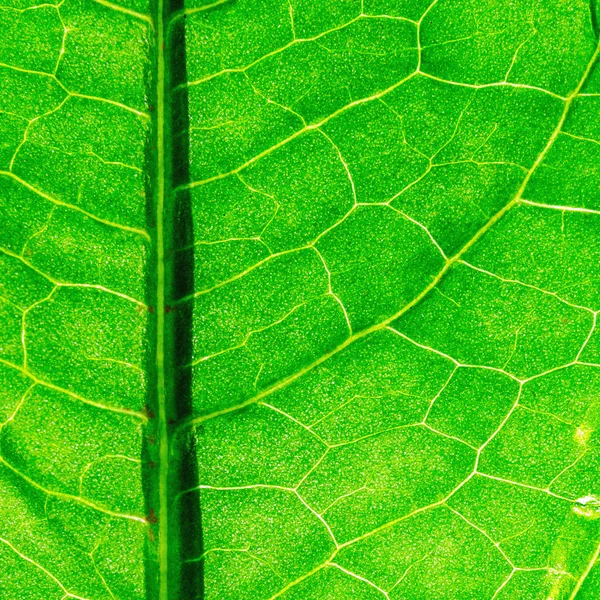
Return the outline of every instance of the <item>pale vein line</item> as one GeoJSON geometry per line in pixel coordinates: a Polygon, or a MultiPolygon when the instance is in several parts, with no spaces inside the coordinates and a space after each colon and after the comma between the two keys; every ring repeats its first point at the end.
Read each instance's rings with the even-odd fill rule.
{"type": "Polygon", "coordinates": [[[508,278],[503,277],[467,262],[461,259],[460,263],[475,271],[479,272],[490,277],[497,279],[505,283],[516,284],[539,292],[545,295],[551,296],[553,297],[562,303],[574,309],[586,311],[594,315],[597,313],[592,309],[585,306],[573,304],[560,296],[556,293],[516,279],[508,278]]]}
{"type": "Polygon", "coordinates": [[[422,558],[418,559],[407,567],[404,572],[400,577],[389,590],[388,593],[391,593],[407,576],[410,571],[416,566],[428,558],[431,552],[425,554],[422,558]]]}
{"type": "Polygon", "coordinates": [[[515,65],[517,64],[518,56],[523,47],[531,41],[538,33],[534,21],[529,21],[529,25],[531,25],[532,29],[531,34],[527,37],[519,44],[514,53],[512,59],[511,63],[504,77],[504,81],[507,82],[515,65]]]}
{"type": "Polygon", "coordinates": [[[76,502],[102,513],[118,518],[139,522],[145,525],[149,525],[147,521],[144,517],[117,512],[104,507],[82,497],[70,494],[47,489],[20,471],[0,456],[0,464],[3,465],[16,475],[46,495],[56,497],[62,499],[76,502]]]}
{"type": "Polygon", "coordinates": [[[353,578],[365,583],[379,592],[387,599],[389,600],[389,596],[387,592],[369,580],[343,567],[337,563],[331,561],[330,566],[334,567],[338,569],[353,578]]]}
{"type": "Polygon", "coordinates": [[[349,335],[352,335],[353,331],[350,319],[346,309],[342,301],[338,295],[334,291],[332,285],[332,275],[322,254],[314,245],[312,248],[317,254],[326,272],[328,283],[328,292],[331,297],[333,297],[340,307],[343,313],[346,323],[348,329],[349,335]]]}
{"type": "Polygon", "coordinates": [[[120,365],[129,368],[138,372],[141,374],[146,374],[145,370],[141,367],[127,361],[112,358],[102,357],[96,357],[86,356],[86,360],[97,362],[107,362],[120,365]]]}
{"type": "Polygon", "coordinates": [[[567,101],[570,97],[564,97],[540,87],[508,82],[494,82],[486,84],[470,84],[461,82],[457,82],[441,78],[431,74],[419,70],[419,74],[420,74],[428,78],[445,84],[474,89],[482,89],[496,87],[506,87],[526,89],[541,92],[563,101],[567,101]]]}
{"type": "Polygon", "coordinates": [[[506,484],[524,488],[543,493],[547,494],[560,500],[565,502],[572,503],[574,502],[574,499],[570,498],[557,494],[553,492],[547,488],[541,488],[537,486],[531,485],[508,479],[492,475],[478,471],[476,474],[479,476],[489,479],[501,482],[506,484]]]}
{"type": "Polygon", "coordinates": [[[23,369],[27,370],[28,357],[26,339],[27,322],[27,317],[30,311],[44,303],[50,301],[58,288],[54,287],[47,296],[38,300],[24,310],[22,314],[21,323],[21,341],[23,356],[23,369]]]}
{"type": "Polygon", "coordinates": [[[105,588],[108,592],[112,600],[117,600],[112,591],[105,578],[102,574],[100,570],[99,570],[94,557],[91,553],[90,556],[95,571],[102,582],[105,588]]]}
{"type": "Polygon", "coordinates": [[[0,171],[0,175],[8,177],[19,183],[31,191],[52,203],[81,213],[90,218],[105,225],[109,226],[140,235],[150,242],[150,236],[146,231],[109,221],[91,213],[75,205],[65,202],[53,197],[37,188],[19,177],[13,173],[8,171],[0,171]]]}
{"type": "Polygon", "coordinates": [[[0,68],[5,68],[16,71],[30,74],[44,76],[49,77],[53,79],[57,78],[51,73],[23,68],[21,67],[11,65],[6,63],[0,62],[0,68]]]}
{"type": "Polygon", "coordinates": [[[401,522],[412,518],[422,513],[427,512],[440,507],[445,506],[447,502],[452,496],[476,475],[473,471],[466,479],[461,482],[445,497],[440,500],[428,505],[420,507],[402,516],[392,520],[376,528],[361,535],[342,544],[339,548],[343,548],[352,545],[388,529],[401,522]]]}
{"type": "Polygon", "coordinates": [[[421,422],[413,422],[401,425],[393,426],[375,431],[361,436],[348,441],[338,442],[338,443],[329,445],[329,449],[333,449],[358,444],[363,441],[373,438],[385,435],[385,434],[405,429],[416,429],[429,428],[421,422]]]}
{"type": "Polygon", "coordinates": [[[67,28],[60,10],[65,0],[61,0],[61,2],[56,5],[56,9],[57,13],[59,19],[63,30],[61,40],[61,45],[57,59],[53,70],[53,74],[56,75],[60,66],[63,57],[65,53],[66,43],[67,37],[70,30],[67,28]]]}
{"type": "Polygon", "coordinates": [[[256,269],[274,260],[275,259],[285,255],[311,249],[312,245],[307,245],[302,247],[294,248],[275,253],[273,253],[242,271],[208,288],[203,289],[183,297],[175,302],[174,304],[180,304],[197,297],[205,295],[242,278],[256,269]]]}
{"type": "Polygon", "coordinates": [[[0,433],[4,427],[15,419],[18,413],[25,403],[26,401],[31,395],[37,384],[34,382],[29,386],[20,399],[17,403],[13,411],[7,418],[4,422],[0,423],[0,433]]]}
{"type": "Polygon", "coordinates": [[[575,207],[560,205],[554,205],[535,202],[527,200],[521,198],[518,203],[522,204],[532,206],[544,209],[548,209],[557,210],[565,212],[585,213],[589,214],[600,215],[600,210],[597,210],[580,207],[575,207]]]}
{"type": "Polygon", "coordinates": [[[438,399],[450,384],[458,370],[459,367],[456,363],[446,380],[435,395],[433,396],[421,421],[426,426],[430,427],[427,423],[427,419],[428,419],[432,409],[438,399]]]}
{"type": "Polygon", "coordinates": [[[371,489],[365,484],[360,487],[349,492],[345,493],[338,497],[334,500],[321,511],[321,515],[325,515],[326,513],[334,507],[340,502],[347,498],[351,497],[359,493],[364,491],[368,491],[371,489]]]}
{"type": "Polygon", "coordinates": [[[329,444],[320,436],[316,433],[308,426],[303,423],[284,411],[277,407],[272,405],[265,402],[262,402],[258,404],[267,408],[285,417],[298,425],[304,429],[322,443],[323,443],[325,447],[329,447],[329,444]]]}
{"type": "Polygon", "coordinates": [[[498,588],[495,590],[494,594],[491,599],[491,600],[495,600],[501,592],[511,580],[517,570],[513,569],[498,588]]]}
{"type": "Polygon", "coordinates": [[[351,187],[355,206],[358,201],[355,186],[351,172],[349,166],[347,162],[344,158],[340,148],[326,132],[321,129],[317,130],[327,139],[334,149],[338,155],[340,162],[341,162],[349,180],[351,187]]]}
{"type": "Polygon", "coordinates": [[[426,9],[421,16],[416,24],[417,28],[417,36],[418,56],[418,60],[416,70],[418,72],[420,71],[422,63],[423,47],[421,40],[421,27],[424,20],[432,9],[437,4],[438,0],[434,0],[426,9]]]}
{"type": "Polygon", "coordinates": [[[477,452],[477,447],[476,447],[457,436],[452,435],[442,432],[444,431],[439,430],[434,427],[423,421],[419,425],[429,430],[438,435],[452,440],[460,443],[477,452]]]}
{"type": "Polygon", "coordinates": [[[0,9],[5,10],[16,12],[20,14],[30,11],[37,10],[41,8],[46,8],[57,9],[63,4],[64,0],[63,0],[57,4],[47,3],[42,3],[32,6],[28,6],[24,8],[17,8],[13,6],[6,6],[4,5],[0,6],[0,9]]]}
{"type": "MultiPolygon", "coordinates": [[[[105,103],[112,105],[132,113],[142,118],[147,121],[150,121],[150,116],[146,113],[117,101],[108,99],[106,98],[89,95],[73,92],[68,92],[68,96],[95,101],[105,103]]],[[[92,0],[98,2],[101,0],[92,0]]]]}
{"type": "Polygon", "coordinates": [[[432,243],[440,253],[444,260],[447,261],[448,257],[445,253],[440,245],[433,236],[427,227],[423,224],[411,217],[407,214],[393,206],[389,203],[383,203],[394,211],[423,230],[429,238],[432,243]]]}
{"type": "Polygon", "coordinates": [[[245,334],[241,342],[235,345],[202,357],[184,366],[184,367],[192,367],[202,362],[223,354],[246,347],[252,336],[270,329],[275,326],[280,324],[287,320],[290,316],[313,300],[322,296],[316,296],[308,300],[300,303],[291,308],[291,309],[278,319],[266,325],[252,330],[245,334]]]}
{"type": "Polygon", "coordinates": [[[310,513],[314,515],[323,525],[326,529],[336,549],[340,547],[338,542],[333,531],[323,515],[319,513],[309,505],[307,501],[303,497],[297,489],[293,491],[295,495],[310,513]]]}
{"type": "Polygon", "coordinates": [[[455,514],[472,528],[482,534],[497,550],[501,554],[505,561],[509,564],[512,569],[516,569],[516,567],[512,561],[502,548],[501,549],[500,543],[495,541],[486,531],[475,524],[466,517],[459,511],[451,506],[448,505],[447,507],[451,512],[455,514]]]}
{"type": "Polygon", "coordinates": [[[452,362],[457,367],[462,366],[460,362],[451,356],[434,348],[430,346],[424,345],[414,340],[403,333],[397,330],[390,326],[385,327],[393,333],[398,336],[412,344],[420,348],[438,355],[452,362]]]}
{"type": "MultiPolygon", "coordinates": [[[[586,447],[580,454],[573,462],[565,467],[549,482],[547,487],[549,489],[566,473],[577,465],[588,453],[588,449],[586,447]]],[[[562,422],[568,425],[573,426],[572,424],[565,421],[562,422]]],[[[552,417],[552,413],[541,413],[543,414],[547,414],[552,417]]],[[[528,407],[524,405],[521,407],[527,409],[528,407]]]]}
{"type": "Polygon", "coordinates": [[[199,490],[220,491],[240,491],[244,490],[267,489],[281,491],[296,495],[296,491],[294,488],[271,484],[252,484],[233,486],[221,486],[205,484],[201,484],[194,487],[178,492],[175,498],[179,498],[183,495],[195,492],[199,490]]]}
{"type": "Polygon", "coordinates": [[[283,594],[303,581],[309,578],[313,575],[329,565],[330,563],[329,561],[337,554],[337,550],[327,561],[315,567],[310,571],[301,576],[295,580],[289,583],[268,599],[273,600],[282,596],[283,594]]]}
{"type": "Polygon", "coordinates": [[[572,593],[569,598],[569,600],[574,600],[577,596],[583,584],[587,578],[600,556],[600,543],[593,554],[591,559],[577,582],[575,587],[572,593]]]}
{"type": "Polygon", "coordinates": [[[83,288],[94,289],[101,292],[116,296],[138,305],[139,306],[144,308],[148,308],[145,303],[133,297],[128,295],[111,289],[99,284],[73,283],[65,283],[56,281],[56,286],[60,288],[61,287],[83,288]]]}
{"type": "Polygon", "coordinates": [[[562,134],[570,138],[575,139],[581,141],[592,143],[598,145],[600,145],[600,141],[591,138],[580,136],[567,132],[561,132],[562,134]]]}
{"type": "Polygon", "coordinates": [[[597,323],[597,317],[598,313],[594,313],[592,326],[588,335],[584,341],[582,345],[575,358],[575,362],[579,361],[588,344],[595,332],[597,323]]]}

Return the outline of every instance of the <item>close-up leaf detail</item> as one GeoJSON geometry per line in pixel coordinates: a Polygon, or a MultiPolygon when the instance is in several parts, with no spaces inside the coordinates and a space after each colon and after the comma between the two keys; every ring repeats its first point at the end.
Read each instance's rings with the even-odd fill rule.
{"type": "Polygon", "coordinates": [[[0,600],[600,600],[600,296],[600,65],[596,0],[59,0],[4,0],[0,9],[0,600]]]}

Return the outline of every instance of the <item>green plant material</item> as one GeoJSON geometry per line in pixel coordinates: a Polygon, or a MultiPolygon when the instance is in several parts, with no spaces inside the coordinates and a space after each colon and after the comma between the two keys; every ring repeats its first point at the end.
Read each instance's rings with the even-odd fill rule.
{"type": "Polygon", "coordinates": [[[379,600],[592,600],[600,598],[600,340],[595,324],[600,304],[600,54],[595,0],[224,0],[178,4],[160,0],[64,0],[58,4],[11,0],[0,8],[0,595],[1,600],[379,600]]]}

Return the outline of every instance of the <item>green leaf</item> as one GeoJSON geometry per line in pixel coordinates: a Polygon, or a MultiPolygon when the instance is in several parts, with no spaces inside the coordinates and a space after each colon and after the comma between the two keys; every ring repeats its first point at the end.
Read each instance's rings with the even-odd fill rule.
{"type": "Polygon", "coordinates": [[[600,307],[600,67],[596,1],[573,0],[199,0],[179,1],[64,0],[58,4],[11,0],[0,11],[0,598],[10,600],[347,600],[591,600],[600,596],[600,340],[595,324],[600,307]]]}

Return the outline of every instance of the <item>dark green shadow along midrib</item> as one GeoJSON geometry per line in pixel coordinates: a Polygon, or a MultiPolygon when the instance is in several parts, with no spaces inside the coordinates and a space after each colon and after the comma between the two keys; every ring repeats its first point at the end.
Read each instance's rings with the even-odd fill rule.
{"type": "MultiPolygon", "coordinates": [[[[188,419],[192,412],[192,370],[184,366],[191,362],[193,350],[193,304],[181,305],[176,302],[194,291],[194,234],[191,193],[172,192],[173,247],[178,249],[171,253],[174,276],[171,299],[175,308],[169,313],[173,320],[173,333],[172,346],[174,361],[174,396],[175,400],[173,423],[169,433],[173,435],[178,424],[188,419]]],[[[172,141],[171,145],[172,191],[190,181],[189,138],[189,109],[187,84],[186,20],[181,11],[185,8],[183,0],[172,0],[172,13],[181,15],[171,25],[170,50],[172,141]]],[[[177,576],[173,583],[173,599],[201,600],[204,596],[204,561],[185,562],[185,558],[203,556],[203,543],[200,498],[192,493],[178,496],[173,520],[178,532],[176,550],[172,557],[177,566],[177,576]]],[[[176,468],[173,473],[173,493],[199,486],[198,465],[194,441],[190,438],[184,454],[176,457],[176,468]]]]}
{"type": "Polygon", "coordinates": [[[193,447],[182,457],[175,457],[171,449],[172,431],[176,424],[186,420],[191,415],[191,371],[177,367],[190,361],[192,350],[192,305],[172,308],[177,299],[193,292],[193,229],[189,194],[173,193],[175,188],[189,181],[189,125],[187,88],[179,84],[187,82],[185,35],[184,0],[153,0],[152,10],[155,38],[151,84],[153,127],[152,143],[148,153],[148,164],[151,175],[148,184],[152,207],[148,212],[150,230],[154,232],[154,250],[149,279],[149,296],[153,297],[153,359],[148,373],[151,381],[149,406],[154,414],[147,454],[157,463],[146,486],[146,500],[149,514],[156,513],[154,550],[147,553],[147,596],[149,600],[201,599],[203,595],[202,561],[186,563],[183,557],[202,554],[201,523],[199,501],[189,494],[184,503],[175,503],[177,491],[198,485],[197,466],[193,447]],[[177,251],[181,246],[190,250],[177,251]]]}

